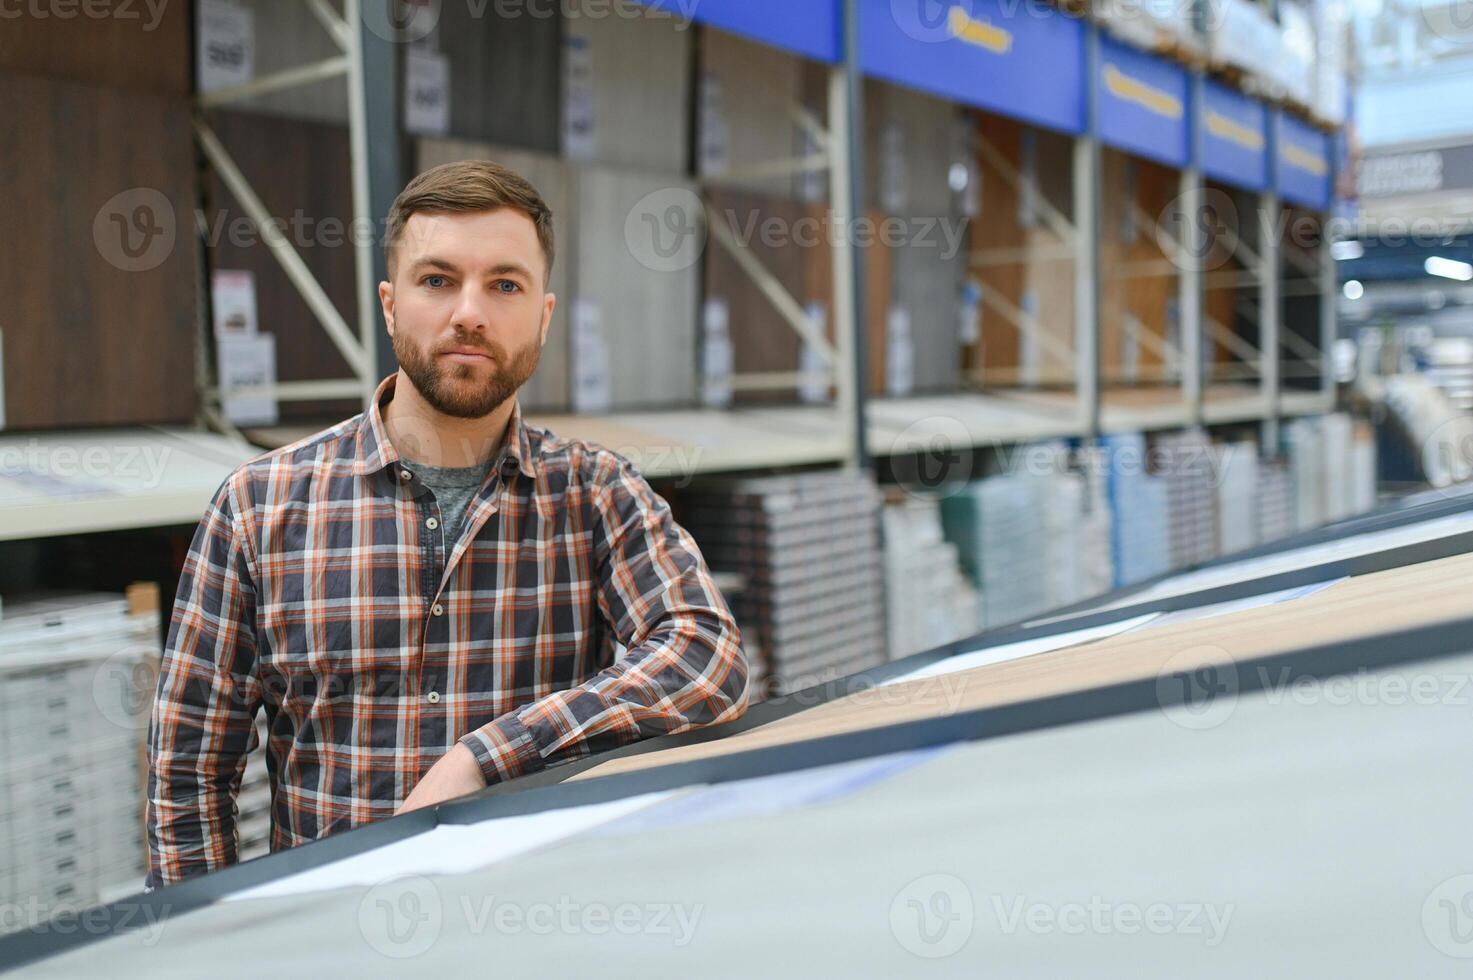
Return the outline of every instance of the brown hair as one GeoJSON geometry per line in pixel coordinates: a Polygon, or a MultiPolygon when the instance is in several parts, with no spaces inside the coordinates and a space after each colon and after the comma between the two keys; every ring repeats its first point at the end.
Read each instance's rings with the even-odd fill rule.
{"type": "Polygon", "coordinates": [[[468,160],[438,166],[415,177],[396,198],[389,212],[385,238],[386,260],[391,278],[394,273],[399,242],[409,218],[416,213],[473,213],[508,208],[525,213],[534,223],[546,263],[546,274],[550,276],[555,254],[555,248],[552,212],[533,185],[514,171],[490,161],[468,160]]]}

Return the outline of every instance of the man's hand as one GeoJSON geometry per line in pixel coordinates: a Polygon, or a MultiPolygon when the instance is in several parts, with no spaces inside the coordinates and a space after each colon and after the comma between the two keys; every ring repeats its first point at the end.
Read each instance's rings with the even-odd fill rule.
{"type": "Polygon", "coordinates": [[[464,744],[458,743],[428,770],[406,800],[396,811],[396,815],[461,797],[473,793],[487,785],[475,755],[464,744]]]}

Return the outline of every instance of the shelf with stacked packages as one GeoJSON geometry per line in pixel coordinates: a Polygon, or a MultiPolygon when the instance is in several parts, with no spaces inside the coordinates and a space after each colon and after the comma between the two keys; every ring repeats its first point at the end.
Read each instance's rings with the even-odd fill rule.
{"type": "Polygon", "coordinates": [[[127,594],[64,592],[6,595],[0,610],[0,845],[0,904],[22,914],[7,917],[0,932],[34,925],[26,910],[48,917],[64,909],[79,909],[139,891],[146,869],[143,814],[146,780],[144,742],[161,641],[157,587],[140,583],[127,594]]]}

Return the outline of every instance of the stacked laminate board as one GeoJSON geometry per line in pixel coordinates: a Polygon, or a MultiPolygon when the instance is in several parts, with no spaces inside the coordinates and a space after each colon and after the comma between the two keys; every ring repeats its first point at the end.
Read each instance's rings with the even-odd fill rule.
{"type": "Polygon", "coordinates": [[[973,482],[944,499],[942,513],[948,539],[956,543],[963,562],[982,598],[985,624],[988,628],[1019,620],[1052,607],[1049,585],[1050,555],[1045,543],[1047,536],[1047,498],[1038,477],[1004,474],[973,482]]]}
{"type": "Polygon", "coordinates": [[[1218,552],[1228,555],[1249,549],[1259,543],[1256,499],[1259,487],[1257,444],[1251,440],[1219,443],[1215,448],[1221,455],[1220,477],[1217,487],[1218,515],[1218,552]]]}
{"type": "Polygon", "coordinates": [[[1157,434],[1152,440],[1153,465],[1167,484],[1169,567],[1176,568],[1191,566],[1210,560],[1218,554],[1219,541],[1217,483],[1219,478],[1217,449],[1203,430],[1185,430],[1178,432],[1157,434]]]}
{"type": "Polygon", "coordinates": [[[879,531],[881,501],[877,490],[864,474],[816,472],[789,476],[714,481],[692,490],[687,525],[711,567],[740,573],[744,588],[732,601],[750,659],[759,650],[772,693],[796,690],[872,667],[885,661],[884,586],[879,531]]]}
{"type": "Polygon", "coordinates": [[[976,633],[982,630],[980,596],[962,572],[955,545],[944,538],[939,500],[897,492],[886,501],[883,516],[890,659],[932,649],[976,633]]]}
{"type": "Polygon", "coordinates": [[[1299,531],[1315,527],[1329,519],[1326,490],[1328,467],[1325,419],[1318,417],[1295,419],[1284,426],[1284,442],[1293,488],[1294,528],[1299,531]]]}
{"type": "Polygon", "coordinates": [[[1102,474],[1061,468],[1050,480],[1050,500],[1047,512],[1048,546],[1052,555],[1051,587],[1053,606],[1065,606],[1108,592],[1113,583],[1110,542],[1110,513],[1106,482],[1102,474]]]}
{"type": "Polygon", "coordinates": [[[1162,574],[1169,569],[1170,542],[1169,533],[1169,486],[1166,477],[1149,472],[1146,438],[1141,433],[1106,436],[1101,442],[1106,454],[1112,521],[1112,553],[1116,586],[1123,586],[1162,574]]]}
{"type": "Polygon", "coordinates": [[[140,771],[140,747],[152,693],[149,682],[159,650],[158,614],[129,615],[127,600],[112,594],[63,594],[7,601],[0,622],[0,905],[34,903],[48,915],[60,909],[90,905],[141,885],[146,863],[140,771]]]}
{"type": "Polygon", "coordinates": [[[1259,543],[1269,542],[1293,533],[1295,529],[1295,495],[1294,482],[1287,463],[1281,459],[1261,461],[1257,476],[1257,535],[1259,543]]]}

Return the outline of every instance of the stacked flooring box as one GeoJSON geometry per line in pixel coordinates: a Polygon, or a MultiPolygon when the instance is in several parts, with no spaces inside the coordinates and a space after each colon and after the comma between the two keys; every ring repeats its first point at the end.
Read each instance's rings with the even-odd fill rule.
{"type": "Polygon", "coordinates": [[[713,482],[692,489],[686,525],[712,568],[738,572],[744,588],[732,601],[749,657],[760,655],[772,694],[793,691],[875,666],[885,661],[884,585],[879,533],[881,501],[878,491],[865,475],[833,471],[713,482]]]}
{"type": "Polygon", "coordinates": [[[1287,463],[1283,459],[1261,461],[1257,476],[1257,533],[1260,544],[1293,534],[1295,528],[1295,495],[1293,479],[1287,463]]]}
{"type": "Polygon", "coordinates": [[[130,616],[127,600],[116,594],[76,594],[43,596],[6,603],[0,621],[0,906],[37,902],[49,915],[61,908],[91,905],[140,886],[146,869],[139,751],[152,699],[152,667],[159,653],[158,612],[130,616]]]}
{"type": "Polygon", "coordinates": [[[1219,478],[1217,450],[1203,430],[1184,430],[1179,432],[1158,434],[1151,439],[1153,462],[1167,485],[1168,513],[1168,562],[1171,568],[1182,568],[1210,560],[1218,554],[1219,540],[1217,482],[1219,478]]]}
{"type": "Polygon", "coordinates": [[[1326,486],[1328,467],[1323,418],[1297,418],[1284,426],[1284,441],[1292,483],[1294,526],[1295,530],[1304,530],[1320,525],[1328,519],[1326,486]]]}
{"type": "Polygon", "coordinates": [[[1220,478],[1217,487],[1218,513],[1218,549],[1221,554],[1228,555],[1251,548],[1258,544],[1257,495],[1259,488],[1258,463],[1258,449],[1256,443],[1250,440],[1220,443],[1216,448],[1221,455],[1220,478]]]}
{"type": "Polygon", "coordinates": [[[1116,587],[1123,586],[1162,574],[1169,569],[1170,542],[1169,531],[1169,486],[1166,478],[1150,472],[1146,437],[1139,433],[1106,436],[1102,441],[1105,457],[1112,517],[1112,553],[1116,587]]]}
{"type": "Polygon", "coordinates": [[[956,546],[944,539],[939,500],[897,492],[886,501],[883,517],[890,658],[896,659],[974,635],[982,629],[980,595],[961,570],[956,546]]]}

